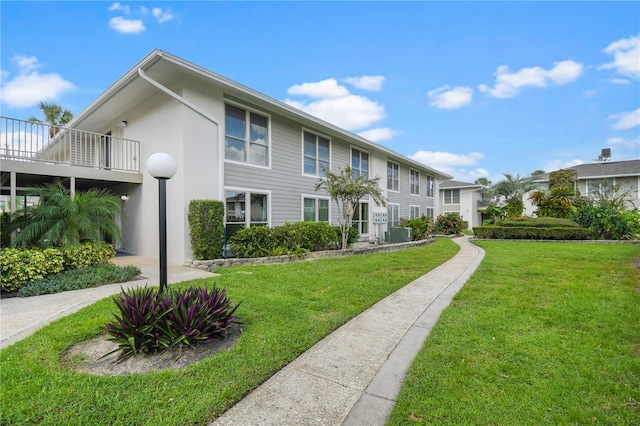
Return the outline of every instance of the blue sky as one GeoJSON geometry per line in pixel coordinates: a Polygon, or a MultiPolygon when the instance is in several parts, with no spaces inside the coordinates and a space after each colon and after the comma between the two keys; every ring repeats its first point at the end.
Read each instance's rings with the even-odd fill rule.
{"type": "Polygon", "coordinates": [[[596,159],[602,148],[612,148],[612,160],[640,158],[640,2],[109,2],[1,2],[1,115],[16,118],[39,116],[38,101],[55,102],[78,113],[155,47],[164,50],[368,138],[467,182],[484,176],[496,183],[505,172],[525,175],[539,169],[548,171],[596,159]]]}

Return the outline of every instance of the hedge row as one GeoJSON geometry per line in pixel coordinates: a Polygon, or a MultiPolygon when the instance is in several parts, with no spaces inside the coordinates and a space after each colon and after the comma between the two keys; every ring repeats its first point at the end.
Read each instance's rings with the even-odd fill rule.
{"type": "Polygon", "coordinates": [[[46,277],[60,272],[108,262],[116,254],[112,246],[106,243],[84,243],[74,248],[64,249],[52,248],[38,249],[7,248],[0,250],[0,291],[5,292],[14,292],[31,282],[41,280],[46,277]]]}
{"type": "Polygon", "coordinates": [[[533,239],[556,240],[584,240],[589,239],[589,229],[577,227],[556,227],[546,228],[526,226],[503,226],[489,225],[491,226],[473,227],[474,235],[479,238],[496,239],[533,239]]]}
{"type": "Polygon", "coordinates": [[[553,228],[580,228],[581,226],[576,222],[568,219],[549,217],[539,217],[535,218],[527,217],[515,217],[508,219],[503,219],[496,221],[495,225],[506,227],[530,227],[553,228]]]}

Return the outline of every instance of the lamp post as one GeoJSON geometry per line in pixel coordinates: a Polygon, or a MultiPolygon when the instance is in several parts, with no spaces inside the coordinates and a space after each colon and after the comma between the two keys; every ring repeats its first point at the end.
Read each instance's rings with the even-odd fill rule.
{"type": "Polygon", "coordinates": [[[155,153],[148,158],[147,163],[147,169],[150,174],[159,181],[159,258],[160,268],[159,291],[161,294],[167,286],[167,262],[166,209],[166,181],[175,175],[177,167],[175,160],[169,155],[165,153],[155,153]]]}

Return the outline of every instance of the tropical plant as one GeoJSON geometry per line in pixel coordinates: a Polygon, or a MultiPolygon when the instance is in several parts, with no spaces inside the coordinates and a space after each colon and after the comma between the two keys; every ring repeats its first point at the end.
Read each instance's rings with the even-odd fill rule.
{"type": "Polygon", "coordinates": [[[430,216],[423,215],[419,218],[409,219],[403,218],[399,220],[398,226],[403,227],[408,227],[412,228],[412,238],[414,241],[427,239],[429,235],[432,231],[434,227],[434,223],[430,216]]]}
{"type": "Polygon", "coordinates": [[[505,196],[507,200],[514,198],[522,198],[523,195],[532,190],[536,189],[540,186],[532,180],[534,180],[534,178],[530,176],[521,176],[518,174],[514,175],[510,173],[504,173],[503,175],[505,178],[497,183],[492,187],[492,192],[497,195],[501,195],[505,196]]]}
{"type": "MultiPolygon", "coordinates": [[[[67,124],[73,119],[73,114],[71,111],[56,104],[48,104],[41,100],[39,107],[42,111],[44,116],[44,122],[50,125],[49,131],[49,135],[51,138],[60,130],[59,127],[67,124]]],[[[37,123],[44,123],[40,119],[32,116],[29,121],[37,123]]]]}
{"type": "Polygon", "coordinates": [[[453,212],[445,215],[439,215],[436,221],[434,233],[438,234],[445,235],[454,235],[461,234],[465,227],[465,223],[461,217],[458,213],[453,212]]]}
{"type": "Polygon", "coordinates": [[[28,191],[29,195],[37,196],[39,200],[37,204],[14,213],[10,225],[11,231],[17,231],[12,242],[13,246],[22,246],[35,245],[43,247],[53,246],[64,247],[75,247],[83,240],[101,241],[104,235],[111,237],[117,241],[121,240],[120,231],[115,221],[116,217],[122,215],[120,203],[118,198],[105,189],[92,189],[85,191],[78,191],[72,196],[68,190],[58,182],[28,191]]]}
{"type": "Polygon", "coordinates": [[[361,200],[367,196],[371,197],[377,206],[386,206],[386,201],[379,186],[380,177],[373,178],[369,179],[361,174],[356,177],[351,168],[348,166],[336,173],[325,169],[325,177],[320,177],[315,189],[317,191],[324,189],[337,204],[338,214],[338,219],[341,229],[342,240],[340,248],[346,250],[348,246],[349,229],[351,228],[356,207],[361,200]]]}
{"type": "Polygon", "coordinates": [[[481,185],[486,188],[487,188],[491,187],[492,183],[489,179],[485,177],[480,177],[482,178],[479,178],[473,183],[481,185]]]}

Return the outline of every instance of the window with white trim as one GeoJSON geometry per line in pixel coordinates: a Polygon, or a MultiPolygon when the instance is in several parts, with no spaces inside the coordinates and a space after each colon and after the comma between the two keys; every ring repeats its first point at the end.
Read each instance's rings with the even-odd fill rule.
{"type": "Polygon", "coordinates": [[[414,205],[410,206],[410,219],[416,219],[420,217],[420,207],[418,206],[412,206],[414,205]]]}
{"type": "Polygon", "coordinates": [[[426,197],[433,198],[434,196],[434,177],[427,174],[426,179],[426,197]]]}
{"type": "Polygon", "coordinates": [[[251,111],[229,104],[225,104],[225,159],[228,160],[269,167],[269,118],[251,111]]]}
{"type": "Polygon", "coordinates": [[[308,221],[329,222],[329,214],[330,200],[326,198],[304,197],[303,200],[303,221],[308,221]]]}
{"type": "Polygon", "coordinates": [[[399,205],[397,204],[392,204],[388,203],[387,206],[387,212],[388,216],[387,229],[390,233],[391,228],[393,227],[397,227],[399,222],[399,205]]]}
{"type": "Polygon", "coordinates": [[[369,173],[369,155],[367,152],[360,150],[356,148],[351,148],[351,167],[355,178],[362,176],[366,179],[368,179],[369,173]]]}
{"type": "Polygon", "coordinates": [[[591,179],[587,180],[587,196],[591,196],[591,197],[599,195],[612,196],[614,188],[614,180],[611,178],[603,178],[601,179],[591,179]]]}
{"type": "Polygon", "coordinates": [[[444,204],[459,204],[460,202],[460,190],[458,189],[446,189],[448,190],[444,190],[444,204]]]}
{"type": "Polygon", "coordinates": [[[390,191],[399,192],[399,164],[389,161],[387,163],[387,189],[390,191]]]}
{"type": "Polygon", "coordinates": [[[420,171],[410,169],[410,194],[415,195],[419,195],[420,189],[419,191],[420,185],[420,171]]]}
{"type": "Polygon", "coordinates": [[[355,226],[360,234],[364,235],[369,233],[369,203],[365,202],[360,202],[356,207],[353,218],[353,226],[355,226]]]}
{"type": "Polygon", "coordinates": [[[427,207],[429,208],[426,208],[426,216],[432,218],[430,219],[434,219],[434,210],[435,209],[427,207]]]}
{"type": "Polygon", "coordinates": [[[305,175],[322,176],[326,175],[325,170],[330,170],[330,139],[322,136],[311,133],[307,131],[303,131],[303,172],[305,175]]]}
{"type": "Polygon", "coordinates": [[[227,190],[225,193],[225,203],[226,217],[225,215],[226,237],[227,241],[235,232],[245,227],[260,226],[266,226],[269,224],[268,217],[268,194],[256,192],[227,190]]]}

